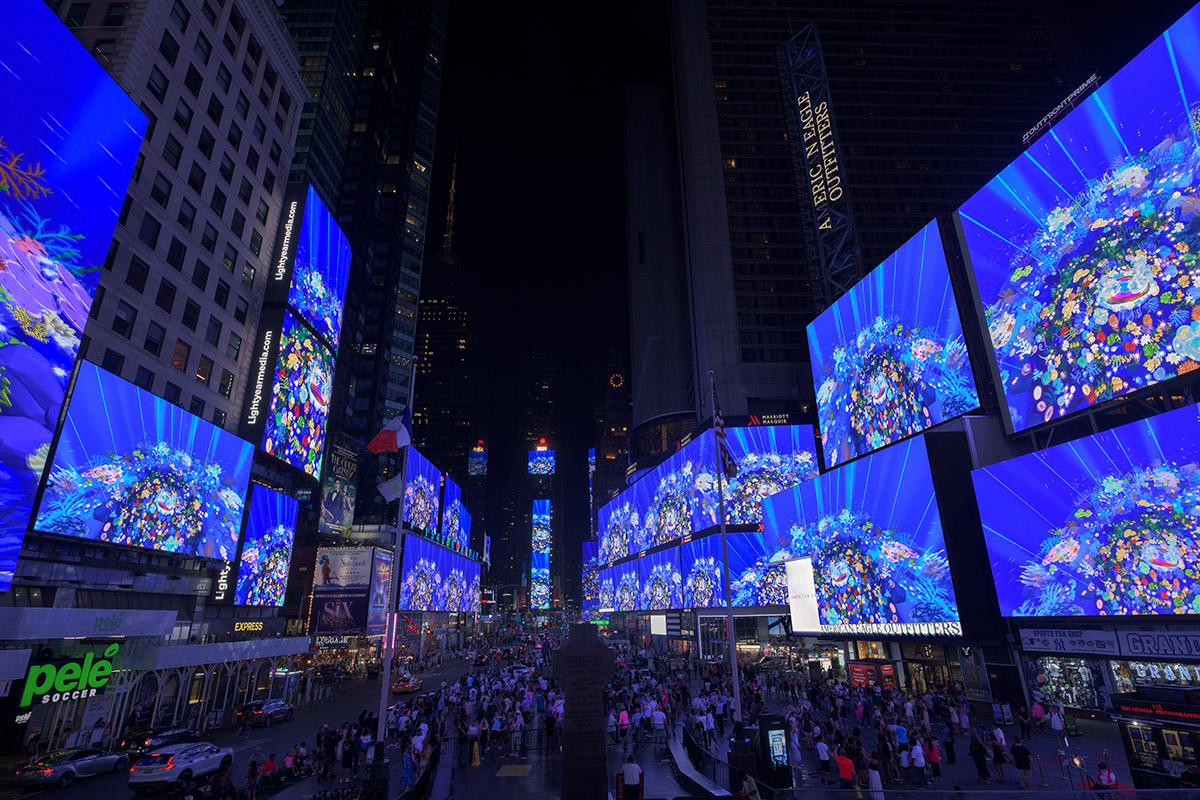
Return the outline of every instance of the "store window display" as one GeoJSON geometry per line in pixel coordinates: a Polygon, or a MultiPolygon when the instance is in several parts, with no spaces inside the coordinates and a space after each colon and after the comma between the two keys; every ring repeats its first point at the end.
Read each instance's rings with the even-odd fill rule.
{"type": "Polygon", "coordinates": [[[1040,656],[1022,655],[1022,668],[1033,698],[1045,705],[1061,701],[1065,707],[1083,709],[1102,710],[1111,705],[1104,683],[1102,659],[1055,656],[1040,656]]]}

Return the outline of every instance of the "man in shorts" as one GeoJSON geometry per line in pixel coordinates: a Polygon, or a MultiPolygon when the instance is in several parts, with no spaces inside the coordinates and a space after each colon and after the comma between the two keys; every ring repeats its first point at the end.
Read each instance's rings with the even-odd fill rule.
{"type": "Polygon", "coordinates": [[[825,742],[823,736],[818,736],[816,740],[816,746],[820,768],[820,773],[822,785],[826,785],[830,779],[830,759],[831,755],[829,746],[825,742]]]}
{"type": "Polygon", "coordinates": [[[1032,790],[1031,769],[1031,753],[1025,745],[1020,737],[1016,737],[1009,754],[1018,773],[1021,790],[1032,790]]]}

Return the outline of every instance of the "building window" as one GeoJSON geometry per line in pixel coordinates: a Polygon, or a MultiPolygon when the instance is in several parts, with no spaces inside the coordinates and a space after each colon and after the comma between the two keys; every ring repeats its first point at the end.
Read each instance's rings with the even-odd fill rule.
{"type": "Polygon", "coordinates": [[[198,143],[198,149],[203,153],[206,158],[211,160],[215,143],[215,137],[209,132],[207,128],[203,128],[198,143]]]}
{"type": "Polygon", "coordinates": [[[265,67],[264,72],[264,83],[273,90],[275,88],[277,81],[277,72],[268,61],[265,67]]]}
{"type": "Polygon", "coordinates": [[[182,271],[182,266],[186,256],[186,247],[181,240],[176,237],[172,236],[166,260],[168,264],[178,271],[182,271]]]}
{"type": "Polygon", "coordinates": [[[169,200],[172,189],[172,185],[160,171],[155,177],[150,192],[150,198],[164,208],[165,208],[169,200]]]}
{"type": "Polygon", "coordinates": [[[163,154],[164,158],[173,168],[178,169],[183,151],[182,145],[173,135],[169,134],[163,148],[163,154]]]}
{"type": "Polygon", "coordinates": [[[143,348],[156,357],[160,355],[166,332],[164,327],[155,322],[151,321],[148,326],[143,348]]]}
{"type": "Polygon", "coordinates": [[[240,349],[242,345],[242,338],[235,331],[230,331],[229,338],[227,343],[226,356],[236,363],[240,354],[240,349]]]}
{"type": "Polygon", "coordinates": [[[212,51],[212,44],[202,33],[198,34],[194,48],[194,52],[198,60],[206,66],[209,62],[212,51]]]}
{"type": "Polygon", "coordinates": [[[206,406],[205,401],[197,395],[193,395],[189,407],[189,412],[198,417],[202,417],[206,406]]]}
{"type": "Polygon", "coordinates": [[[232,244],[227,244],[224,256],[222,260],[222,264],[228,271],[232,273],[236,264],[237,252],[232,244]]]}
{"type": "Polygon", "coordinates": [[[143,366],[138,366],[135,377],[135,384],[146,391],[153,391],[153,385],[155,377],[155,373],[143,366]]]}
{"type": "Polygon", "coordinates": [[[239,238],[243,235],[246,220],[243,214],[239,211],[235,209],[232,216],[231,229],[235,235],[239,238]]]}
{"type": "Polygon", "coordinates": [[[194,114],[193,110],[181,99],[177,103],[177,106],[174,115],[175,121],[183,131],[188,132],[190,128],[194,114]]]}
{"type": "Polygon", "coordinates": [[[180,0],[175,0],[171,11],[170,18],[181,32],[186,32],[190,19],[190,12],[185,8],[180,0]]]}
{"type": "Polygon", "coordinates": [[[189,64],[185,77],[185,86],[194,98],[198,98],[202,85],[203,79],[201,73],[196,69],[194,65],[189,64]]]}
{"type": "Polygon", "coordinates": [[[173,309],[173,304],[175,300],[177,289],[171,282],[161,278],[155,301],[156,306],[160,307],[169,314],[173,309]]]}
{"type": "Polygon", "coordinates": [[[243,285],[248,288],[252,288],[255,276],[256,276],[256,269],[249,261],[243,262],[242,279],[243,285]]]}
{"type": "Polygon", "coordinates": [[[263,185],[268,193],[273,193],[275,186],[276,178],[274,174],[271,170],[264,170],[263,185]]]}
{"type": "Polygon", "coordinates": [[[102,286],[97,286],[92,305],[89,311],[89,319],[98,319],[100,314],[101,307],[105,293],[105,288],[102,286]]]}
{"type": "Polygon", "coordinates": [[[260,143],[264,142],[266,131],[266,125],[262,118],[258,117],[253,127],[253,135],[260,143]]]}
{"type": "Polygon", "coordinates": [[[246,156],[246,164],[249,170],[252,174],[256,174],[259,164],[259,153],[252,147],[250,147],[246,156]]]}
{"type": "Polygon", "coordinates": [[[198,324],[200,309],[199,305],[188,298],[185,303],[182,319],[183,324],[191,330],[195,331],[198,324]]]}
{"type": "Polygon", "coordinates": [[[156,65],[151,68],[150,75],[146,85],[151,94],[160,102],[164,101],[166,93],[169,87],[169,82],[164,73],[160,71],[156,65]]]}
{"type": "Polygon", "coordinates": [[[239,297],[235,305],[234,317],[237,322],[244,324],[246,321],[248,314],[248,302],[245,298],[239,297]]]}
{"type": "Polygon", "coordinates": [[[223,104],[214,93],[210,98],[207,109],[207,114],[213,121],[219,125],[223,114],[223,104]]]}
{"type": "Polygon", "coordinates": [[[164,32],[159,47],[159,51],[170,66],[175,66],[180,48],[178,43],[168,32],[164,32]]]}
{"type": "Polygon", "coordinates": [[[115,3],[109,3],[106,13],[101,24],[104,27],[114,27],[121,26],[125,19],[128,9],[128,2],[119,2],[115,3]]]}
{"type": "Polygon", "coordinates": [[[212,422],[219,427],[224,427],[226,420],[226,412],[222,409],[218,408],[214,408],[212,414],[212,422]]]}
{"type": "Polygon", "coordinates": [[[209,344],[215,346],[219,346],[219,340],[223,325],[214,315],[210,315],[205,334],[205,341],[209,344]]]}
{"type": "Polygon", "coordinates": [[[233,147],[235,151],[239,149],[243,134],[241,129],[236,123],[230,123],[229,130],[227,136],[227,140],[233,147]]]}
{"type": "Polygon", "coordinates": [[[219,168],[219,172],[222,178],[227,184],[231,184],[232,178],[234,174],[234,164],[228,155],[223,155],[221,161],[219,168]]]}
{"type": "Polygon", "coordinates": [[[247,96],[243,93],[239,92],[235,107],[238,114],[243,120],[247,120],[250,107],[250,102],[247,96]]]}
{"type": "Polygon", "coordinates": [[[130,286],[140,293],[144,291],[145,286],[149,271],[149,267],[146,262],[135,256],[131,257],[125,283],[130,286]]]}
{"type": "Polygon", "coordinates": [[[223,217],[226,206],[227,198],[225,194],[218,188],[214,187],[210,201],[210,207],[219,217],[223,217]]]}
{"type": "Polygon", "coordinates": [[[250,238],[249,247],[255,256],[259,256],[261,252],[262,240],[262,236],[260,232],[253,229],[250,238]]]}
{"type": "Polygon", "coordinates": [[[217,12],[207,0],[202,4],[202,9],[206,17],[210,24],[215,27],[218,17],[217,12]]]}
{"type": "Polygon", "coordinates": [[[242,203],[248,206],[249,203],[252,197],[252,185],[247,179],[242,178],[239,185],[238,196],[242,203]]]}
{"type": "Polygon", "coordinates": [[[87,14],[90,8],[90,3],[72,3],[69,7],[65,20],[68,26],[75,27],[83,27],[87,14]]]}
{"type": "Polygon", "coordinates": [[[177,219],[179,224],[188,232],[192,231],[195,219],[196,209],[187,199],[181,201],[177,219]]]}
{"type": "Polygon", "coordinates": [[[125,358],[120,354],[110,348],[106,348],[101,365],[104,369],[119,376],[121,372],[125,358]]]}
{"type": "Polygon", "coordinates": [[[181,340],[177,340],[171,360],[172,367],[182,372],[186,371],[188,362],[190,358],[190,346],[181,340]]]}
{"type": "Polygon", "coordinates": [[[101,64],[108,64],[115,49],[116,39],[100,39],[95,41],[92,47],[92,53],[101,64]]]}
{"type": "Polygon", "coordinates": [[[161,223],[148,212],[145,213],[139,230],[138,237],[145,244],[152,249],[156,247],[159,235],[161,231],[161,223]]]}
{"type": "Polygon", "coordinates": [[[197,162],[193,162],[188,179],[188,185],[199,195],[202,191],[205,180],[205,173],[203,167],[197,162]]]}
{"type": "Polygon", "coordinates": [[[223,280],[218,280],[217,286],[214,293],[214,300],[222,309],[226,308],[231,288],[230,285],[223,280]]]}
{"type": "Polygon", "coordinates": [[[202,245],[209,253],[215,253],[215,249],[217,242],[217,230],[210,224],[206,222],[202,238],[202,245]]]}
{"type": "Polygon", "coordinates": [[[267,223],[269,211],[269,207],[265,201],[260,200],[257,206],[255,216],[258,221],[259,222],[264,225],[267,223]]]}
{"type": "Polygon", "coordinates": [[[127,339],[131,338],[132,330],[137,314],[137,310],[123,300],[118,303],[112,326],[114,333],[127,339]]]}
{"type": "Polygon", "coordinates": [[[164,390],[164,399],[171,403],[178,405],[181,399],[181,387],[178,386],[168,381],[164,390]]]}
{"type": "Polygon", "coordinates": [[[269,156],[272,162],[278,166],[280,164],[281,156],[281,147],[277,141],[273,141],[269,151],[269,156]]]}
{"type": "Polygon", "coordinates": [[[209,386],[214,366],[213,360],[207,356],[201,355],[198,362],[198,366],[196,375],[196,379],[205,386],[209,386]]]}
{"type": "Polygon", "coordinates": [[[218,391],[224,398],[230,398],[234,380],[234,375],[228,370],[223,369],[218,391]]]}
{"type": "Polygon", "coordinates": [[[192,283],[202,291],[206,290],[208,280],[211,269],[200,261],[196,260],[192,276],[192,283]]]}
{"type": "Polygon", "coordinates": [[[218,69],[216,78],[218,83],[222,88],[224,92],[228,93],[231,82],[231,74],[224,64],[221,64],[218,69]]]}

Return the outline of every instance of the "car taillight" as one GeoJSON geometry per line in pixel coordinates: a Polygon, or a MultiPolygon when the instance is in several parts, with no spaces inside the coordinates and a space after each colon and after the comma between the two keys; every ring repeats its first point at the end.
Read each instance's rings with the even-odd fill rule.
{"type": "Polygon", "coordinates": [[[51,768],[43,768],[36,771],[41,774],[52,774],[55,770],[51,768]]]}

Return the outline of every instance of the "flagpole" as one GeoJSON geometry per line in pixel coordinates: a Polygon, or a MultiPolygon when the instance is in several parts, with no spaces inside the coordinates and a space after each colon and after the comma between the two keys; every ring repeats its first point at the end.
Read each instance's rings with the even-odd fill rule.
{"type": "MultiPolygon", "coordinates": [[[[733,609],[729,565],[726,514],[724,496],[724,484],[725,470],[723,446],[714,423],[713,432],[717,455],[718,492],[720,521],[720,531],[724,576],[724,591],[728,632],[729,653],[731,662],[733,712],[735,721],[742,721],[739,670],[736,647],[736,630],[733,609]]],[[[709,370],[709,374],[714,406],[713,413],[715,424],[716,410],[716,395],[713,371],[709,370]]]]}
{"type": "MultiPolygon", "coordinates": [[[[399,617],[397,609],[403,538],[403,516],[406,499],[407,479],[407,463],[412,446],[411,433],[408,442],[405,446],[401,467],[402,477],[398,511],[393,539],[393,553],[391,569],[391,581],[385,628],[382,679],[377,726],[376,742],[385,742],[388,705],[390,693],[393,652],[399,617]]],[[[408,405],[411,410],[415,399],[416,358],[414,356],[410,384],[408,405]]]]}

